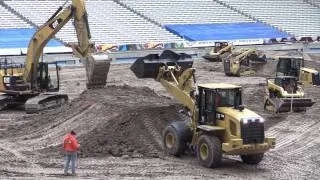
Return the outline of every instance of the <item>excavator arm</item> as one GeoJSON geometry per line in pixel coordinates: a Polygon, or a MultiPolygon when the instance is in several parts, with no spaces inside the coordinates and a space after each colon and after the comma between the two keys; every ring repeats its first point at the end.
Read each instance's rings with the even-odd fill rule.
{"type": "Polygon", "coordinates": [[[47,22],[41,26],[39,28],[33,36],[29,43],[26,60],[25,66],[24,77],[25,82],[31,83],[32,85],[36,85],[37,77],[37,68],[39,60],[44,48],[49,40],[53,38],[55,34],[61,30],[71,18],[74,18],[74,25],[78,39],[78,43],[74,44],[65,44],[72,48],[75,55],[79,57],[84,58],[84,63],[87,73],[87,80],[88,78],[87,87],[105,86],[106,81],[106,77],[109,70],[110,63],[110,59],[104,59],[98,58],[97,62],[91,54],[95,52],[94,45],[90,43],[91,34],[90,33],[86,9],[84,0],[72,0],[72,4],[64,9],[61,7],[57,10],[47,22]]]}
{"type": "Polygon", "coordinates": [[[238,51],[233,52],[225,59],[223,63],[224,65],[224,70],[226,75],[229,76],[241,76],[252,75],[256,73],[254,71],[250,69],[249,64],[250,61],[262,62],[266,62],[266,57],[264,54],[260,56],[256,49],[251,48],[249,49],[241,49],[238,51]]]}

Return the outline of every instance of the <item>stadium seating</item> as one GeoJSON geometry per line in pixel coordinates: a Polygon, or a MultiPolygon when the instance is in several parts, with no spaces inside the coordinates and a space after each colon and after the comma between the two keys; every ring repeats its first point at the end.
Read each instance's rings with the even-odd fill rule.
{"type": "MultiPolygon", "coordinates": [[[[182,39],[174,35],[162,28],[149,22],[123,7],[110,0],[91,0],[86,2],[87,9],[89,16],[89,24],[91,29],[92,41],[98,44],[139,44],[149,42],[172,42],[181,41],[182,39]]],[[[33,22],[40,26],[42,24],[66,1],[62,0],[52,0],[36,1],[32,0],[18,1],[4,1],[9,5],[33,22]]],[[[75,42],[77,41],[74,29],[70,21],[56,36],[66,42],[75,42]]]]}
{"type": "Polygon", "coordinates": [[[309,2],[313,4],[318,6],[319,8],[320,6],[320,0],[306,0],[309,2]]]}
{"type": "Polygon", "coordinates": [[[32,27],[18,17],[16,16],[6,9],[4,7],[0,6],[0,29],[18,28],[29,28],[32,27]]]}
{"type": "MultiPolygon", "coordinates": [[[[229,5],[262,21],[270,24],[292,34],[297,37],[315,36],[319,36],[320,32],[320,12],[319,8],[313,6],[301,0],[258,0],[260,1],[254,0],[221,0],[229,5]]],[[[313,1],[318,3],[320,1],[313,1]]]]}
{"type": "Polygon", "coordinates": [[[124,3],[129,7],[136,11],[141,13],[146,16],[162,24],[187,24],[214,23],[223,23],[246,22],[252,22],[252,20],[233,11],[222,5],[211,0],[161,0],[157,1],[147,0],[119,0],[124,3]]]}
{"type": "MultiPolygon", "coordinates": [[[[97,44],[112,44],[117,45],[171,43],[188,41],[208,41],[220,39],[229,40],[236,38],[243,39],[258,38],[269,39],[266,37],[273,38],[281,38],[293,35],[297,37],[319,36],[320,32],[320,7],[320,0],[258,0],[158,0],[85,0],[89,17],[89,23],[93,42],[97,44]],[[286,32],[280,32],[276,29],[270,27],[269,24],[286,32]],[[254,20],[256,19],[266,23],[258,23],[254,20]],[[229,27],[233,29],[225,30],[225,27],[229,27]],[[178,28],[182,30],[177,32],[178,28]]],[[[18,13],[38,26],[42,25],[66,0],[3,0],[3,2],[12,8],[18,13]]],[[[33,27],[0,4],[0,30],[7,29],[8,32],[2,31],[3,35],[12,33],[12,32],[20,34],[34,32],[33,27]],[[24,29],[20,31],[12,30],[17,28],[24,29]]],[[[65,42],[76,42],[77,40],[75,31],[71,20],[55,37],[65,42]]],[[[57,42],[55,44],[61,44],[57,42]]]]}

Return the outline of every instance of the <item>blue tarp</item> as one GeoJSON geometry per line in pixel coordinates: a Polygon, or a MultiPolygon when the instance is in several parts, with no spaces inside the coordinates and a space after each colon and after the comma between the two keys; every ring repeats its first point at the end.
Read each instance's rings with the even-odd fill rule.
{"type": "Polygon", "coordinates": [[[221,40],[228,40],[249,39],[253,39],[282,38],[286,38],[291,36],[284,32],[279,31],[265,24],[256,22],[251,22],[249,23],[224,23],[202,24],[173,24],[165,25],[165,28],[169,31],[187,40],[192,41],[200,41],[221,40]]]}
{"type": "MultiPolygon", "coordinates": [[[[23,29],[0,29],[0,48],[27,48],[30,40],[34,33],[35,33],[35,29],[25,28],[23,29]]],[[[55,40],[50,40],[47,46],[51,47],[58,46],[63,46],[61,43],[55,40]]]]}

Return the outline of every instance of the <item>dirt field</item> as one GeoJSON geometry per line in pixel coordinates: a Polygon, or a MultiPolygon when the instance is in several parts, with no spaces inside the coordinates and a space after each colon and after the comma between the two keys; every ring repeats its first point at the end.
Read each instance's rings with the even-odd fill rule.
{"type": "MultiPolygon", "coordinates": [[[[19,110],[6,110],[0,112],[0,179],[14,179],[18,178],[31,179],[58,179],[62,177],[63,159],[61,148],[62,137],[73,128],[78,134],[79,140],[82,146],[78,163],[77,179],[207,179],[211,178],[234,179],[320,179],[320,126],[318,109],[320,109],[320,93],[319,88],[309,88],[305,89],[307,95],[315,100],[316,104],[305,113],[297,113],[276,115],[263,111],[263,104],[265,77],[273,77],[276,62],[270,61],[264,66],[256,66],[258,75],[251,77],[227,77],[223,74],[221,63],[212,63],[200,60],[195,62],[198,83],[211,82],[225,82],[237,84],[244,86],[245,105],[265,118],[267,135],[276,137],[277,147],[267,152],[262,162],[258,166],[244,165],[237,156],[224,156],[222,166],[216,169],[210,169],[200,166],[196,158],[191,155],[186,155],[180,158],[170,157],[163,154],[161,143],[161,132],[168,123],[186,118],[181,114],[177,112],[182,108],[164,89],[160,84],[151,79],[137,79],[129,69],[130,64],[122,64],[112,65],[108,77],[108,86],[103,89],[85,91],[85,73],[83,68],[62,68],[62,92],[68,93],[71,100],[70,104],[35,115],[28,115],[19,110]]],[[[308,62],[309,65],[319,68],[319,62],[308,62]]],[[[318,56],[313,56],[315,61],[320,61],[318,56]]]]}

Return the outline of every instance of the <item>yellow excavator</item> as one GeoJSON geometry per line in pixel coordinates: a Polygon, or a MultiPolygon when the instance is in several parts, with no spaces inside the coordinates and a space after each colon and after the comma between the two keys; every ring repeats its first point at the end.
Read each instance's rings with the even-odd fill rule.
{"type": "Polygon", "coordinates": [[[177,54],[166,49],[161,55],[157,54],[151,54],[137,59],[131,67],[131,69],[138,78],[152,78],[161,83],[165,89],[181,103],[186,109],[186,113],[190,119],[183,121],[175,121],[168,125],[163,132],[162,140],[165,152],[171,155],[178,156],[184,153],[188,148],[195,153],[203,166],[212,168],[217,167],[221,164],[222,154],[239,155],[245,164],[257,164],[261,162],[266,151],[275,147],[275,138],[265,138],[264,120],[261,116],[243,106],[242,88],[236,85],[221,83],[209,83],[196,85],[195,78],[195,69],[192,68],[193,62],[190,55],[182,54],[177,54]]]}
{"type": "Polygon", "coordinates": [[[227,53],[232,51],[233,46],[227,42],[215,42],[215,46],[212,48],[210,52],[205,54],[203,57],[205,59],[209,61],[217,62],[221,62],[222,60],[222,55],[223,55],[227,53]]]}
{"type": "Polygon", "coordinates": [[[23,68],[21,67],[9,66],[4,64],[5,69],[0,71],[0,94],[0,106],[1,108],[14,105],[23,105],[27,113],[35,113],[44,109],[60,105],[68,101],[68,95],[58,93],[59,89],[59,68],[55,62],[51,63],[43,62],[40,61],[40,57],[43,52],[43,48],[45,47],[49,40],[53,38],[56,33],[72,18],[74,19],[74,25],[77,35],[78,43],[67,45],[72,48],[75,55],[81,57],[86,69],[87,75],[87,87],[90,88],[102,87],[106,84],[106,80],[110,65],[110,60],[104,55],[100,56],[95,53],[94,46],[90,41],[91,36],[89,28],[88,19],[84,0],[72,0],[72,4],[65,8],[62,6],[40,27],[38,29],[30,40],[26,56],[26,60],[23,68]]]}
{"type": "Polygon", "coordinates": [[[266,55],[259,52],[256,49],[252,48],[246,49],[248,48],[243,48],[237,51],[234,51],[223,60],[224,70],[225,74],[228,76],[245,76],[254,75],[256,72],[249,67],[250,61],[260,62],[261,63],[265,63],[266,61],[266,55]]]}
{"type": "Polygon", "coordinates": [[[276,77],[274,78],[267,79],[266,91],[264,107],[266,110],[277,113],[290,112],[304,112],[307,108],[312,106],[315,102],[310,98],[306,98],[303,89],[299,84],[299,78],[301,74],[302,76],[301,70],[301,66],[303,66],[303,58],[299,57],[287,57],[283,56],[278,58],[278,62],[277,66],[276,77]]]}

